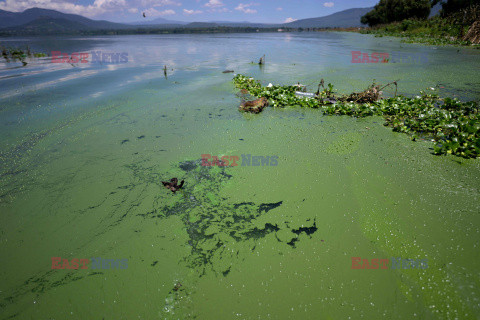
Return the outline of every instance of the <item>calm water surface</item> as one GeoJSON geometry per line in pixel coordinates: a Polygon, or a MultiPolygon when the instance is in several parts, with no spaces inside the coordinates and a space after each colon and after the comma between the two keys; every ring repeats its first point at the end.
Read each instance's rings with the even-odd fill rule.
{"type": "MultiPolygon", "coordinates": [[[[0,319],[231,319],[476,319],[480,317],[480,161],[431,155],[431,141],[412,142],[409,137],[384,127],[382,117],[359,119],[322,116],[318,110],[268,108],[260,115],[244,115],[237,111],[240,100],[225,69],[250,75],[267,84],[305,83],[312,92],[322,77],[342,94],[365,89],[374,79],[381,84],[399,80],[398,93],[413,96],[432,86],[441,95],[467,100],[480,99],[480,51],[463,48],[425,46],[401,43],[396,39],[348,33],[302,33],[284,34],[179,35],[65,38],[1,38],[3,46],[29,46],[35,51],[128,53],[127,64],[53,64],[49,58],[27,60],[28,64],[0,62],[0,319]],[[203,167],[198,160],[204,154],[235,156],[278,156],[278,166],[203,167]],[[352,64],[351,51],[423,54],[429,59],[421,63],[352,64]],[[427,261],[427,269],[383,269],[352,269],[352,256],[364,259],[411,259],[427,261]],[[87,269],[52,269],[52,256],[64,259],[91,259],[87,269]],[[93,259],[128,260],[127,268],[94,268],[93,259]],[[173,177],[186,180],[183,190],[173,194],[160,183],[173,177]],[[266,65],[261,69],[255,62],[265,53],[266,65]],[[163,66],[168,67],[168,78],[164,77],[163,66]]],[[[384,94],[393,95],[394,89],[386,88],[384,94]]]]}

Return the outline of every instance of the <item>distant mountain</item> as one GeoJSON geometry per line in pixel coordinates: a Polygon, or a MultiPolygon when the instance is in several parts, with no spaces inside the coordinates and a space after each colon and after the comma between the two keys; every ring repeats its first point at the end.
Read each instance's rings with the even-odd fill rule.
{"type": "Polygon", "coordinates": [[[189,23],[183,26],[183,27],[188,28],[206,28],[221,27],[244,28],[275,28],[281,25],[273,24],[254,23],[248,22],[231,22],[225,21],[223,22],[195,22],[189,23]]]}
{"type": "Polygon", "coordinates": [[[22,25],[13,27],[4,28],[1,30],[8,31],[12,31],[16,33],[40,35],[45,34],[59,33],[68,34],[73,33],[79,30],[84,30],[91,29],[82,24],[81,23],[65,19],[59,19],[47,17],[41,17],[22,25]]]}
{"type": "Polygon", "coordinates": [[[203,28],[213,28],[221,26],[235,28],[281,28],[285,27],[292,28],[310,28],[357,27],[362,26],[359,19],[374,8],[358,8],[346,10],[322,17],[298,20],[290,23],[280,24],[270,24],[246,22],[212,21],[214,22],[192,22],[190,23],[159,18],[127,24],[115,23],[103,20],[92,20],[79,15],[71,14],[67,14],[53,10],[37,8],[31,8],[19,13],[0,10],[0,32],[4,35],[66,34],[81,33],[85,31],[89,33],[94,32],[107,32],[102,30],[110,30],[143,29],[139,31],[122,31],[122,34],[127,33],[148,33],[153,32],[146,29],[203,28]]]}
{"type": "Polygon", "coordinates": [[[303,19],[292,22],[291,23],[283,24],[283,26],[294,28],[324,28],[328,27],[332,28],[337,27],[343,28],[352,27],[359,27],[364,26],[360,21],[361,17],[373,9],[373,7],[368,8],[357,8],[349,9],[325,16],[316,18],[303,19]]]}
{"type": "Polygon", "coordinates": [[[224,21],[226,22],[215,22],[216,24],[220,26],[231,27],[238,27],[249,28],[247,27],[254,28],[267,28],[279,26],[276,24],[267,24],[261,23],[241,22],[230,22],[224,21]]]}
{"type": "Polygon", "coordinates": [[[226,21],[221,20],[217,21],[210,21],[208,22],[219,24],[219,25],[226,24],[236,23],[243,24],[250,24],[250,22],[248,21],[238,21],[240,22],[226,21]]]}
{"type": "Polygon", "coordinates": [[[163,18],[155,18],[157,19],[149,20],[145,19],[144,21],[139,21],[128,23],[126,24],[133,25],[166,25],[170,24],[183,25],[190,23],[188,22],[178,21],[165,19],[163,18]]]}
{"type": "Polygon", "coordinates": [[[184,27],[191,28],[207,28],[218,27],[219,25],[215,23],[207,22],[191,22],[193,23],[189,23],[184,27]]]}
{"type": "Polygon", "coordinates": [[[238,27],[268,28],[284,27],[295,28],[323,28],[332,27],[330,28],[339,27],[356,27],[365,26],[360,21],[361,17],[375,8],[371,7],[367,8],[357,8],[349,9],[325,16],[321,17],[297,20],[291,23],[275,24],[244,22],[212,21],[219,26],[238,27]]]}
{"type": "Polygon", "coordinates": [[[15,25],[15,19],[16,13],[2,10],[0,10],[0,28],[2,27],[6,27],[15,25]]]}
{"type": "Polygon", "coordinates": [[[120,29],[131,28],[131,26],[123,24],[110,22],[103,20],[92,20],[79,15],[71,14],[66,14],[58,11],[38,8],[31,8],[19,13],[0,10],[0,28],[15,27],[20,27],[20,29],[26,28],[30,28],[35,25],[44,26],[48,24],[54,25],[58,23],[61,31],[64,27],[68,29],[73,28],[79,28],[76,30],[89,29],[120,29]],[[66,21],[58,21],[63,20],[73,22],[67,26],[66,21]],[[33,21],[38,20],[37,23],[33,21]]]}

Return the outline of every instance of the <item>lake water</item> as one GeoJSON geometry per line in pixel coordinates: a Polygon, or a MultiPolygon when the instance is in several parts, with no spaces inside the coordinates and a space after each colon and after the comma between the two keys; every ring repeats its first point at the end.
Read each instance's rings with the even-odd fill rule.
{"type": "MultiPolygon", "coordinates": [[[[51,63],[51,58],[27,60],[28,64],[0,62],[0,307],[0,319],[455,319],[480,318],[480,162],[451,156],[432,156],[431,141],[413,141],[406,135],[392,132],[379,116],[364,119],[324,116],[317,110],[269,108],[257,116],[238,112],[240,101],[226,68],[257,78],[265,84],[306,84],[312,93],[322,77],[342,94],[365,89],[373,81],[387,83],[398,80],[398,92],[410,96],[433,86],[440,95],[469,100],[480,99],[480,51],[464,48],[426,46],[400,43],[398,39],[332,32],[326,33],[124,36],[116,37],[0,38],[3,46],[29,46],[36,52],[77,52],[128,53],[128,62],[120,64],[80,63],[51,63]],[[203,167],[199,161],[202,154],[238,156],[243,164],[242,155],[278,157],[277,166],[203,167]],[[424,62],[353,64],[351,51],[421,54],[427,58],[424,62]],[[390,260],[389,269],[352,269],[352,257],[390,260]],[[67,259],[90,259],[87,269],[52,269],[52,256],[67,259]],[[424,260],[426,268],[392,269],[392,258],[424,260]],[[174,177],[186,180],[182,190],[174,194],[160,183],[174,177]],[[119,268],[95,268],[97,260],[122,260],[119,268]],[[265,54],[267,63],[261,68],[255,63],[265,54]]],[[[394,95],[394,88],[387,88],[384,95],[394,95]]]]}

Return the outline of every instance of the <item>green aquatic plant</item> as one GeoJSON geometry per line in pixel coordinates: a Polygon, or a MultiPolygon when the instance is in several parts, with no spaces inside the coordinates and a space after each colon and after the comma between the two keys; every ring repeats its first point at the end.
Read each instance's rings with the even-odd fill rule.
{"type": "Polygon", "coordinates": [[[464,23],[460,23],[452,17],[448,18],[436,17],[427,20],[409,19],[399,22],[395,22],[374,27],[361,29],[359,32],[365,34],[371,34],[377,37],[390,36],[402,38],[402,42],[409,43],[419,43],[433,45],[437,46],[442,45],[467,46],[474,46],[478,48],[479,44],[473,44],[463,37],[467,33],[472,22],[464,23]]]}
{"type": "Polygon", "coordinates": [[[28,46],[25,50],[18,48],[9,47],[5,47],[0,45],[0,49],[2,53],[2,57],[9,63],[11,59],[14,62],[18,60],[24,64],[24,65],[28,64],[24,60],[29,57],[34,58],[47,57],[48,55],[44,53],[36,53],[32,52],[28,46]]]}
{"type": "Polygon", "coordinates": [[[435,155],[450,154],[466,158],[475,158],[480,157],[480,108],[476,101],[462,102],[457,99],[447,98],[442,99],[438,95],[421,91],[419,96],[412,98],[401,96],[386,98],[381,98],[379,92],[379,85],[373,84],[363,92],[346,95],[333,95],[333,84],[320,91],[313,97],[296,96],[296,86],[262,86],[260,82],[240,74],[233,79],[235,87],[248,91],[252,96],[268,98],[270,106],[277,107],[304,107],[321,109],[325,115],[346,115],[358,118],[377,115],[385,118],[385,126],[391,127],[393,131],[410,134],[414,141],[420,138],[432,139],[435,143],[433,150],[435,155]]]}

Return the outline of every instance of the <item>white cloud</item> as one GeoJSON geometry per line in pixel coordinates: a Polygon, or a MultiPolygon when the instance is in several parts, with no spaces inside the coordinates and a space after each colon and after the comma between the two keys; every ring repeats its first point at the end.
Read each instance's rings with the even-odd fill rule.
{"type": "Polygon", "coordinates": [[[333,7],[334,5],[334,3],[332,2],[325,2],[323,5],[326,7],[333,7]]]}
{"type": "MultiPolygon", "coordinates": [[[[56,10],[65,13],[70,13],[92,18],[108,13],[116,13],[123,12],[136,13],[140,11],[142,7],[181,6],[180,2],[176,0],[136,0],[132,1],[120,0],[96,0],[91,4],[87,5],[83,5],[72,3],[78,1],[68,0],[0,0],[0,9],[3,10],[16,12],[20,12],[33,7],[56,10]]],[[[174,14],[173,10],[166,10],[164,11],[156,11],[155,14],[160,15],[165,15],[174,14]]]]}
{"type": "Polygon", "coordinates": [[[200,14],[204,12],[200,10],[191,10],[183,9],[183,14],[186,15],[200,14]]]}
{"type": "Polygon", "coordinates": [[[60,11],[66,13],[78,14],[83,16],[92,17],[100,15],[109,12],[120,12],[129,9],[125,0],[95,0],[93,4],[87,6],[75,4],[61,0],[24,0],[20,1],[14,0],[5,0],[0,2],[0,9],[8,11],[19,12],[35,7],[60,11]]]}
{"type": "Polygon", "coordinates": [[[281,11],[284,9],[281,7],[276,8],[277,11],[281,11]]]}
{"type": "Polygon", "coordinates": [[[219,13],[232,12],[229,9],[225,8],[219,8],[217,9],[211,9],[207,10],[208,12],[213,13],[219,13]]]}
{"type": "Polygon", "coordinates": [[[173,15],[177,13],[175,11],[170,9],[162,11],[159,11],[153,8],[151,8],[144,11],[147,16],[150,17],[155,17],[169,15],[173,15]]]}
{"type": "Polygon", "coordinates": [[[205,4],[206,7],[215,8],[224,6],[224,5],[221,0],[209,0],[209,2],[205,4]]]}
{"type": "Polygon", "coordinates": [[[181,3],[174,0],[140,0],[140,2],[141,6],[146,7],[152,6],[153,7],[172,6],[181,6],[181,3]]]}
{"type": "Polygon", "coordinates": [[[255,5],[259,5],[255,3],[253,3],[245,4],[241,3],[234,9],[240,11],[241,11],[248,14],[252,14],[257,13],[257,10],[248,8],[255,5]]]}
{"type": "Polygon", "coordinates": [[[286,18],[284,22],[284,23],[288,23],[293,22],[298,20],[290,17],[288,18],[286,18]]]}

